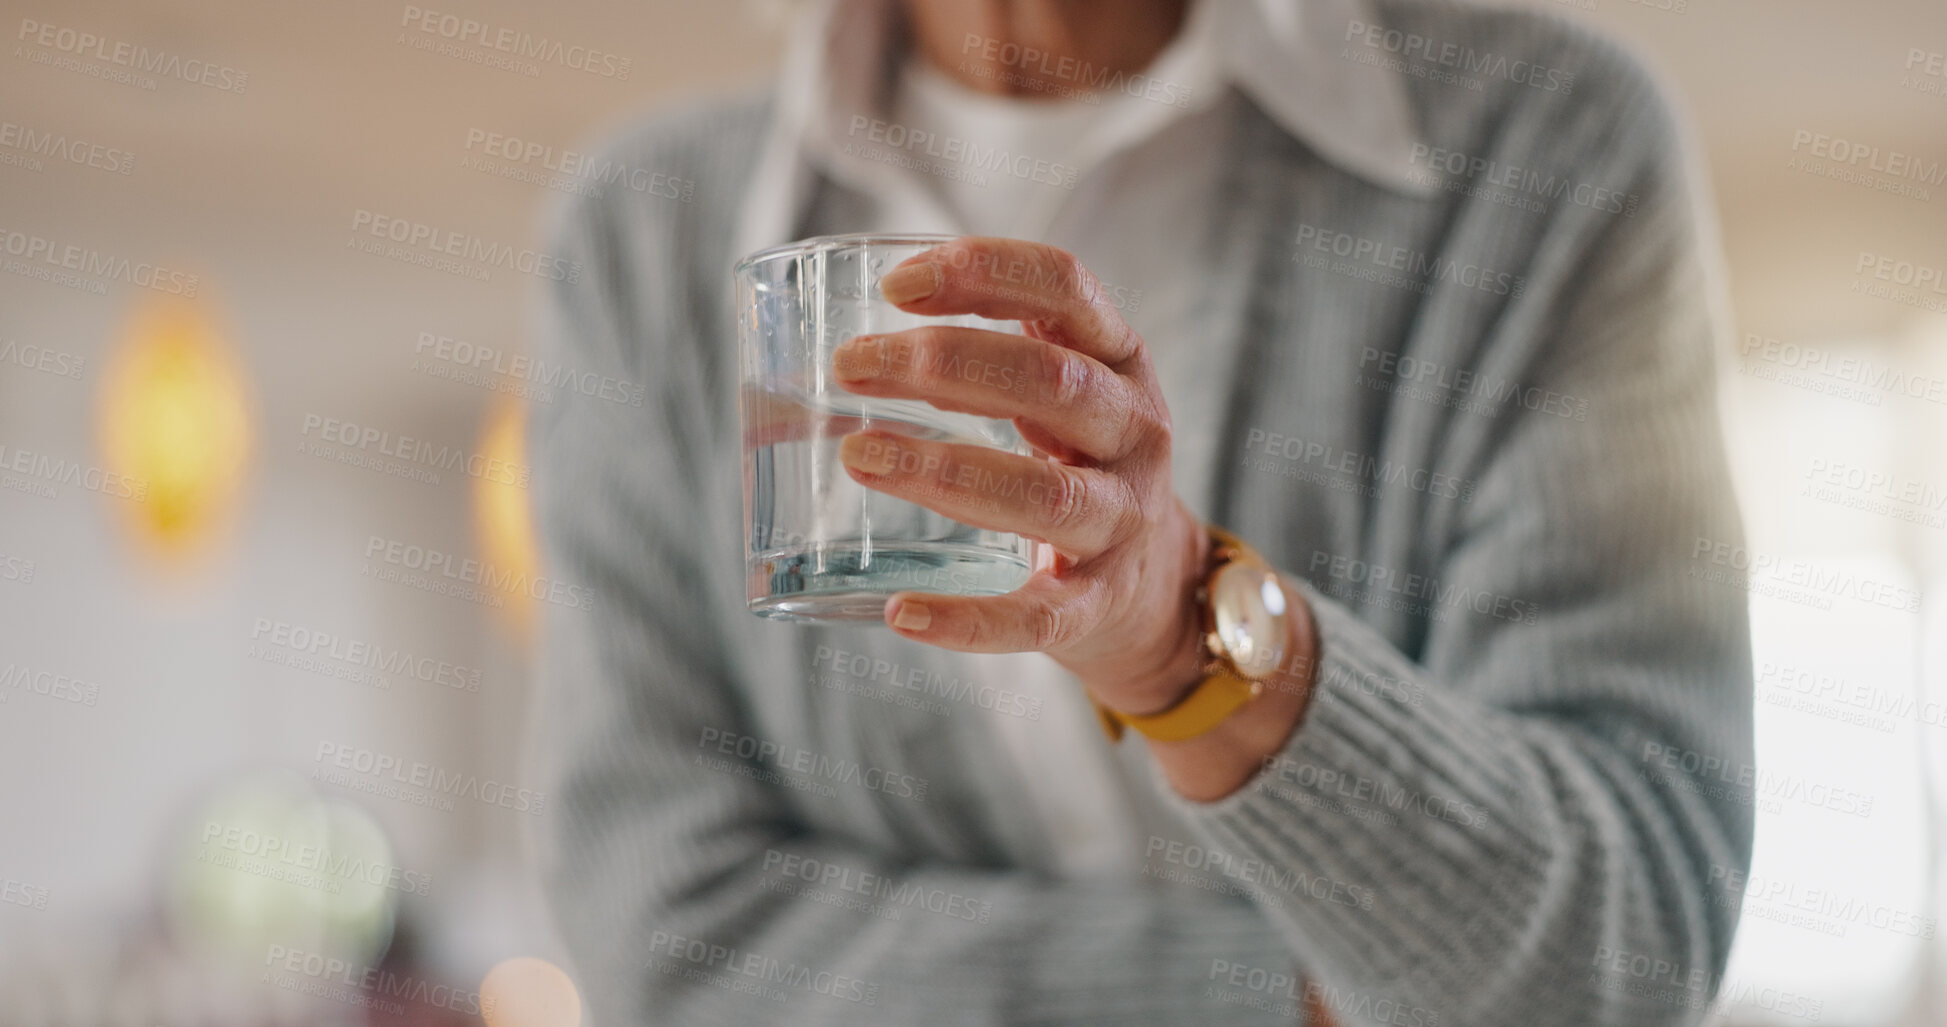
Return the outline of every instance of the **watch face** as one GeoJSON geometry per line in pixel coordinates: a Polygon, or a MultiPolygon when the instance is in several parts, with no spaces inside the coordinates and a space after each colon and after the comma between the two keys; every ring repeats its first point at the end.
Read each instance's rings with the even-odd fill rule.
{"type": "Polygon", "coordinates": [[[1220,647],[1239,673],[1254,680],[1268,677],[1276,668],[1287,641],[1286,598],[1275,572],[1262,564],[1238,560],[1220,568],[1211,582],[1209,592],[1216,634],[1220,647]]]}

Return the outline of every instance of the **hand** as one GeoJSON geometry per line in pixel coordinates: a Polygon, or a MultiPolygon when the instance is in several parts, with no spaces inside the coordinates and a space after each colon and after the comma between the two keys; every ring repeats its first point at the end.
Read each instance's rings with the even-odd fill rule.
{"type": "Polygon", "coordinates": [[[869,396],[924,400],[941,409],[1012,421],[1035,456],[868,429],[844,436],[839,455],[855,481],[976,527],[1019,534],[1043,544],[1038,568],[1022,587],[1001,597],[972,597],[900,592],[887,603],[887,623],[907,638],[966,652],[1044,651],[1079,676],[1099,702],[1122,712],[1144,715],[1170,707],[1201,675],[1194,597],[1209,543],[1198,521],[1172,491],[1170,418],[1146,346],[1103,295],[1099,282],[1071,255],[1049,246],[1009,239],[963,238],[913,257],[882,278],[881,293],[903,311],[930,316],[969,314],[1023,324],[1020,335],[960,327],[932,326],[850,340],[836,351],[833,373],[847,390],[869,396]]]}

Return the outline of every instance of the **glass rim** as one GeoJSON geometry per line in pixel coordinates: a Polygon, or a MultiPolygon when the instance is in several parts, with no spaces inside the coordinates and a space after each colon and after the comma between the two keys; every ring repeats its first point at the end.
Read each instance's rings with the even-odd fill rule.
{"type": "Polygon", "coordinates": [[[762,249],[740,259],[733,268],[733,273],[741,275],[760,264],[784,258],[803,256],[815,252],[880,245],[915,245],[936,246],[962,238],[962,236],[937,233],[844,233],[811,237],[762,249]]]}

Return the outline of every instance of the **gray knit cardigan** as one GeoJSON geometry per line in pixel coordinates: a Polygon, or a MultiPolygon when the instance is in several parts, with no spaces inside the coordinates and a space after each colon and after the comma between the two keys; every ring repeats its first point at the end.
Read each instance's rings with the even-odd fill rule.
{"type": "MultiPolygon", "coordinates": [[[[1483,69],[1481,90],[1408,74],[1412,111],[1429,146],[1495,163],[1499,175],[1428,165],[1441,187],[1410,197],[1338,168],[1234,96],[1221,202],[1195,246],[1208,273],[1206,358],[1173,407],[1180,492],[1195,512],[1236,532],[1301,582],[1321,633],[1319,685],[1301,727],[1249,785],[1216,804],[1190,804],[1153,785],[1187,825],[1180,837],[1151,839],[1144,885],[1061,882],[1029,869],[1048,844],[991,730],[981,658],[944,653],[872,627],[802,627],[759,620],[744,610],[730,246],[741,194],[769,120],[768,101],[749,97],[662,113],[613,142],[607,158],[697,184],[688,197],[618,188],[564,205],[551,252],[580,266],[553,290],[544,359],[647,387],[640,404],[577,394],[534,408],[530,444],[548,573],[593,601],[546,603],[535,724],[549,811],[536,838],[548,893],[594,1024],[1294,1023],[1314,998],[1346,1024],[1649,1026],[1701,1019],[1728,955],[1752,833],[1752,722],[1746,602],[1724,556],[1741,543],[1716,421],[1712,364],[1723,327],[1702,206],[1665,98],[1616,47],[1550,16],[1405,0],[1378,0],[1373,16],[1403,33],[1573,77],[1568,91],[1483,69]],[[882,661],[889,675],[831,666],[838,650],[882,661]]],[[[801,229],[845,228],[843,189],[827,187],[801,229]]]]}

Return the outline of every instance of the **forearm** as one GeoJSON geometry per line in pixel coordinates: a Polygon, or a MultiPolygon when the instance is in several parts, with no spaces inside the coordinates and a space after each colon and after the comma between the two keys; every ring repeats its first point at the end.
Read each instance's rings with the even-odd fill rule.
{"type": "MultiPolygon", "coordinates": [[[[593,1014],[611,1023],[756,1024],[954,1023],[1291,1024],[1304,997],[1288,947],[1262,915],[1246,901],[1170,888],[1055,883],[1019,873],[933,865],[897,867],[843,840],[824,836],[764,837],[740,831],[744,854],[728,866],[693,867],[692,888],[670,896],[647,886],[618,895],[601,869],[645,862],[670,868],[686,859],[685,845],[668,840],[648,852],[626,843],[622,834],[553,846],[548,857],[549,887],[593,1014]],[[1281,987],[1230,988],[1230,966],[1289,975],[1281,987]],[[1261,999],[1261,1008],[1238,1002],[1239,997],[1261,999]]],[[[563,815],[576,818],[572,789],[563,815]]]]}
{"type": "Polygon", "coordinates": [[[1407,660],[1339,605],[1313,594],[1319,625],[1319,676],[1304,723],[1246,786],[1217,802],[1179,804],[1211,841],[1239,859],[1253,859],[1376,898],[1365,911],[1329,901],[1301,902],[1266,911],[1290,939],[1315,944],[1325,980],[1442,1014],[1442,1022],[1561,1022],[1644,1025],[1688,1018],[1709,997],[1709,987],[1642,989],[1635,980],[1599,981],[1603,952],[1630,951],[1713,978],[1729,939],[1723,912],[1706,906],[1708,864],[1738,865],[1737,845],[1705,803],[1676,797],[1639,778],[1618,739],[1560,719],[1518,715],[1469,700],[1407,660]]]}
{"type": "MultiPolygon", "coordinates": [[[[1658,1002],[1587,983],[1604,973],[1599,957],[1606,952],[1642,953],[1669,965],[1712,967],[1715,955],[1706,941],[1670,926],[1703,918],[1667,915],[1672,901],[1702,901],[1706,871],[1666,842],[1677,827],[1657,797],[1627,786],[1619,752],[1583,749],[1582,740],[1461,700],[1335,608],[1326,609],[1339,653],[1322,653],[1308,589],[1286,574],[1293,645],[1260,696],[1202,736],[1182,741],[1145,740],[1159,776],[1225,852],[1305,879],[1301,892],[1324,901],[1281,903],[1267,911],[1295,942],[1313,938],[1333,954],[1331,983],[1464,1024],[1530,1003],[1522,1022],[1655,1023],[1646,1007],[1660,1002],[1663,1016],[1686,1017],[1709,998],[1707,989],[1664,987],[1658,1002]],[[1672,891],[1655,867],[1666,863],[1695,886],[1672,891]],[[1525,954],[1518,940],[1538,931],[1557,942],[1525,954]],[[1315,701],[1320,724],[1312,737],[1294,737],[1315,701]],[[1336,894],[1372,896],[1370,909],[1332,899],[1336,894]],[[1415,965],[1447,967],[1452,973],[1406,976],[1415,965]],[[1506,993],[1482,987],[1494,978],[1507,983],[1506,993]]],[[[1728,841],[1717,838],[1719,864],[1736,860],[1728,841]]]]}

